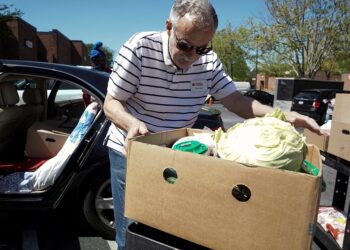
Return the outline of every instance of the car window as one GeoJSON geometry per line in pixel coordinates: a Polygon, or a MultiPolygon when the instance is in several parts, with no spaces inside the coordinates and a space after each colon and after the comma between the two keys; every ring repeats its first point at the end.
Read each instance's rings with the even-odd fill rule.
{"type": "Polygon", "coordinates": [[[80,100],[82,101],[83,99],[83,95],[82,88],[75,86],[75,85],[64,82],[62,82],[59,87],[55,98],[55,102],[63,102],[75,100],[77,101],[80,100]]]}
{"type": "Polygon", "coordinates": [[[298,98],[313,99],[317,98],[317,97],[319,94],[319,92],[309,91],[305,92],[300,92],[297,96],[298,98]]]}
{"type": "Polygon", "coordinates": [[[1,80],[1,84],[11,84],[15,86],[17,90],[19,98],[19,103],[18,101],[17,105],[22,105],[26,103],[23,100],[23,92],[25,88],[36,88],[37,83],[35,79],[22,76],[23,75],[10,75],[1,80]]]}
{"type": "Polygon", "coordinates": [[[80,117],[83,112],[85,108],[85,103],[83,97],[84,92],[82,88],[70,82],[63,81],[59,80],[54,80],[54,82],[49,82],[47,91],[48,97],[48,118],[51,118],[65,116],[74,119],[80,117]]]}

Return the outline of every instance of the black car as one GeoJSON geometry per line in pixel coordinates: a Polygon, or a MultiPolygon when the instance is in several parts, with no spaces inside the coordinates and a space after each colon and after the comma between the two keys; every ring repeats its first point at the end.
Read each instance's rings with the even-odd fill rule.
{"type": "Polygon", "coordinates": [[[271,106],[273,106],[274,100],[274,95],[271,94],[265,91],[259,90],[248,90],[243,92],[243,95],[246,96],[250,97],[258,101],[263,104],[271,106]]]}
{"type": "Polygon", "coordinates": [[[308,90],[303,90],[295,96],[293,98],[292,103],[291,110],[307,116],[313,118],[320,125],[324,124],[328,105],[331,99],[335,98],[336,93],[341,93],[346,91],[335,89],[306,89],[308,90]]]}
{"type": "MultiPolygon", "coordinates": [[[[0,193],[0,212],[29,210],[34,211],[56,209],[69,198],[68,206],[72,207],[72,211],[77,209],[81,212],[92,227],[99,231],[102,236],[108,239],[113,239],[115,235],[112,198],[110,184],[110,174],[107,148],[102,144],[110,124],[102,110],[103,102],[105,98],[109,74],[77,66],[25,61],[0,60],[0,183],[10,176],[20,173],[33,173],[37,171],[45,164],[56,157],[65,145],[75,129],[89,101],[98,102],[99,108],[91,125],[79,144],[63,159],[64,163],[58,161],[62,168],[55,178],[53,184],[42,190],[27,190],[14,192],[12,187],[0,193]]],[[[199,128],[207,127],[214,129],[222,126],[221,113],[212,108],[202,111],[194,127],[199,128]]]]}

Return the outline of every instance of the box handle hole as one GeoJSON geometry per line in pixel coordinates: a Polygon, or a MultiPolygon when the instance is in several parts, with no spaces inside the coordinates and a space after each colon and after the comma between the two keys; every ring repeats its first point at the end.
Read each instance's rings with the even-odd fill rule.
{"type": "Polygon", "coordinates": [[[343,134],[348,135],[350,134],[350,131],[345,129],[343,129],[342,132],[343,134]]]}
{"type": "Polygon", "coordinates": [[[249,200],[251,196],[251,192],[249,188],[246,186],[242,184],[237,184],[239,185],[234,186],[232,190],[232,193],[233,197],[237,199],[238,201],[245,202],[249,200]]]}
{"type": "Polygon", "coordinates": [[[165,169],[164,169],[163,173],[163,177],[167,182],[171,184],[175,184],[175,181],[176,183],[178,177],[177,174],[176,170],[172,168],[167,168],[165,169]]]}

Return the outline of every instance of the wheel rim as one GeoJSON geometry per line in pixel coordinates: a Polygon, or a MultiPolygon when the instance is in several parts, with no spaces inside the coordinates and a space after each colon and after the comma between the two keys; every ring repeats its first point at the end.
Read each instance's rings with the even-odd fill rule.
{"type": "Polygon", "coordinates": [[[98,218],[108,227],[115,229],[114,210],[112,194],[111,189],[111,184],[110,180],[107,180],[101,185],[96,194],[95,201],[95,206],[98,218]]]}

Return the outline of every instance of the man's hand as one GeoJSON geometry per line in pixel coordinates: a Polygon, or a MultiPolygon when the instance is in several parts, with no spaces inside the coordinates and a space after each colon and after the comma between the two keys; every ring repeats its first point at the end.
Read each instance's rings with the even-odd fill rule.
{"type": "Polygon", "coordinates": [[[319,135],[321,135],[320,127],[319,126],[314,119],[311,118],[292,111],[293,112],[285,112],[285,114],[287,121],[294,125],[296,127],[301,127],[306,128],[315,133],[319,135]]]}
{"type": "Polygon", "coordinates": [[[135,119],[135,121],[129,126],[127,135],[125,141],[125,145],[124,147],[126,152],[127,152],[128,144],[128,140],[136,136],[140,135],[144,135],[149,134],[149,132],[146,126],[143,122],[140,121],[135,119]]]}
{"type": "Polygon", "coordinates": [[[145,135],[149,133],[149,132],[145,124],[142,122],[138,120],[137,120],[131,124],[128,130],[128,133],[126,139],[127,140],[133,137],[140,135],[145,135]]]}

